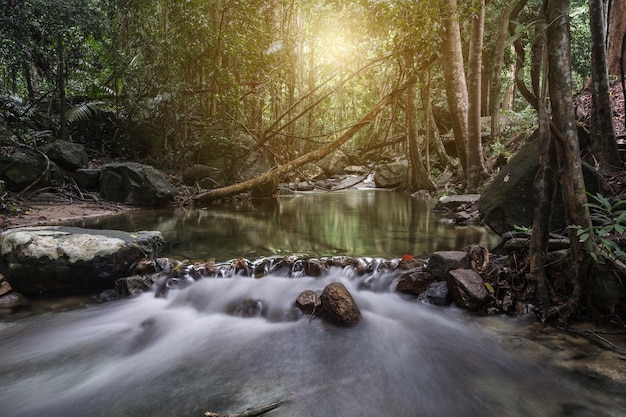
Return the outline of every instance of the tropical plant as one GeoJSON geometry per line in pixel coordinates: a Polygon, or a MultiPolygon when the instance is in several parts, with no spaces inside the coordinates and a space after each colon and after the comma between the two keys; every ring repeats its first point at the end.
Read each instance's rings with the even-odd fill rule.
{"type": "Polygon", "coordinates": [[[595,195],[588,194],[593,201],[586,204],[589,209],[593,226],[586,228],[578,225],[569,227],[575,230],[578,238],[588,253],[595,262],[600,264],[615,260],[626,261],[626,254],[611,237],[617,235],[622,235],[626,230],[626,200],[619,200],[613,203],[599,193],[595,195]]]}

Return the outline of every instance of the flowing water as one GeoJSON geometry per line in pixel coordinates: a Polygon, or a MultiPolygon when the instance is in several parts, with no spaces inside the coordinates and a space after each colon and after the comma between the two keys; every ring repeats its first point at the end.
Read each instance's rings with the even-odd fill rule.
{"type": "MultiPolygon", "coordinates": [[[[526,354],[536,347],[521,348],[519,330],[533,327],[518,318],[474,318],[456,309],[432,307],[393,292],[394,274],[379,272],[362,276],[349,269],[332,268],[326,276],[316,278],[273,275],[260,279],[240,277],[201,280],[186,288],[170,292],[167,298],[155,298],[152,292],[130,299],[100,303],[93,298],[55,307],[44,303],[0,318],[0,416],[180,417],[202,416],[205,411],[232,413],[278,401],[286,401],[269,416],[304,416],[511,417],[626,416],[625,385],[594,383],[542,363],[540,357],[526,354]],[[339,328],[301,314],[292,306],[301,290],[320,290],[333,281],[340,281],[350,290],[364,318],[353,328],[339,328]]],[[[262,256],[302,252],[316,256],[341,255],[398,257],[407,252],[421,257],[437,249],[459,249],[470,243],[495,244],[498,240],[481,228],[456,228],[417,202],[400,195],[375,191],[337,194],[312,194],[281,200],[264,208],[246,203],[236,210],[214,207],[196,211],[138,213],[134,216],[99,221],[99,227],[133,230],[158,228],[170,242],[164,256],[224,260],[240,256],[262,256]]]]}

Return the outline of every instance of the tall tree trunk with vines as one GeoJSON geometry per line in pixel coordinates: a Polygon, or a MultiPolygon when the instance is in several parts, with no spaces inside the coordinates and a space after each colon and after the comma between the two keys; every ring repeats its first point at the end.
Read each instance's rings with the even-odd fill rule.
{"type": "MultiPolygon", "coordinates": [[[[546,20],[549,24],[546,31],[549,70],[548,75],[549,90],[552,115],[552,132],[557,141],[557,156],[559,168],[559,174],[567,224],[590,228],[591,224],[584,184],[572,90],[569,16],[570,0],[548,0],[546,20]]],[[[586,269],[589,261],[573,229],[570,229],[571,253],[573,263],[575,288],[563,314],[565,318],[579,308],[583,288],[590,289],[586,280],[586,269]]]]}

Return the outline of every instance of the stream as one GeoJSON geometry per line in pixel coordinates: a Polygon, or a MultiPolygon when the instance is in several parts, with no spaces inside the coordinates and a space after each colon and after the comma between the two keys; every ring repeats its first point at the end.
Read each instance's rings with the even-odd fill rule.
{"type": "MultiPolygon", "coordinates": [[[[584,338],[541,327],[532,317],[476,317],[454,307],[433,307],[394,292],[394,273],[376,271],[368,275],[356,275],[353,270],[334,267],[325,276],[293,278],[275,273],[261,279],[243,277],[203,279],[184,289],[171,291],[166,298],[155,298],[152,292],[134,298],[102,302],[106,294],[61,299],[33,300],[31,308],[0,316],[0,414],[4,417],[50,416],[55,417],[182,417],[203,416],[205,412],[234,413],[278,401],[286,401],[268,415],[279,417],[329,416],[338,417],[386,416],[429,417],[622,417],[626,415],[626,357],[606,351],[584,338]],[[363,313],[363,320],[352,328],[339,328],[304,315],[294,308],[294,301],[304,289],[320,290],[335,280],[345,284],[363,313]],[[253,302],[252,314],[240,313],[253,302]]],[[[258,203],[244,202],[236,207],[211,206],[204,209],[149,211],[71,223],[75,226],[128,230],[161,230],[168,243],[161,255],[181,259],[226,260],[238,257],[254,258],[298,253],[317,257],[346,255],[362,257],[400,258],[405,252],[422,258],[437,250],[460,249],[474,242],[493,248],[500,240],[485,228],[454,226],[448,219],[434,214],[428,205],[401,194],[373,189],[331,193],[309,193],[258,203]]]]}

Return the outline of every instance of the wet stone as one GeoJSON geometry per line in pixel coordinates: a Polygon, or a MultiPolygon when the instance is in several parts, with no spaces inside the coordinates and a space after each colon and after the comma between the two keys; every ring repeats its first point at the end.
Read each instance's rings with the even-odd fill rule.
{"type": "Polygon", "coordinates": [[[472,311],[477,310],[488,302],[489,294],[480,275],[472,269],[458,269],[449,272],[446,276],[446,280],[453,299],[458,306],[472,311]]]}
{"type": "Polygon", "coordinates": [[[317,305],[319,305],[319,300],[318,296],[316,292],[311,290],[305,290],[299,295],[295,302],[297,307],[305,314],[309,315],[313,313],[317,305]]]}
{"type": "Polygon", "coordinates": [[[334,282],[325,287],[320,298],[320,302],[322,311],[322,316],[327,320],[335,324],[343,326],[355,326],[361,319],[361,312],[352,296],[345,286],[338,282],[334,282]]]}
{"type": "Polygon", "coordinates": [[[399,278],[396,288],[396,292],[415,295],[421,294],[426,288],[430,284],[436,280],[434,276],[430,273],[419,268],[405,273],[399,278]]]}

